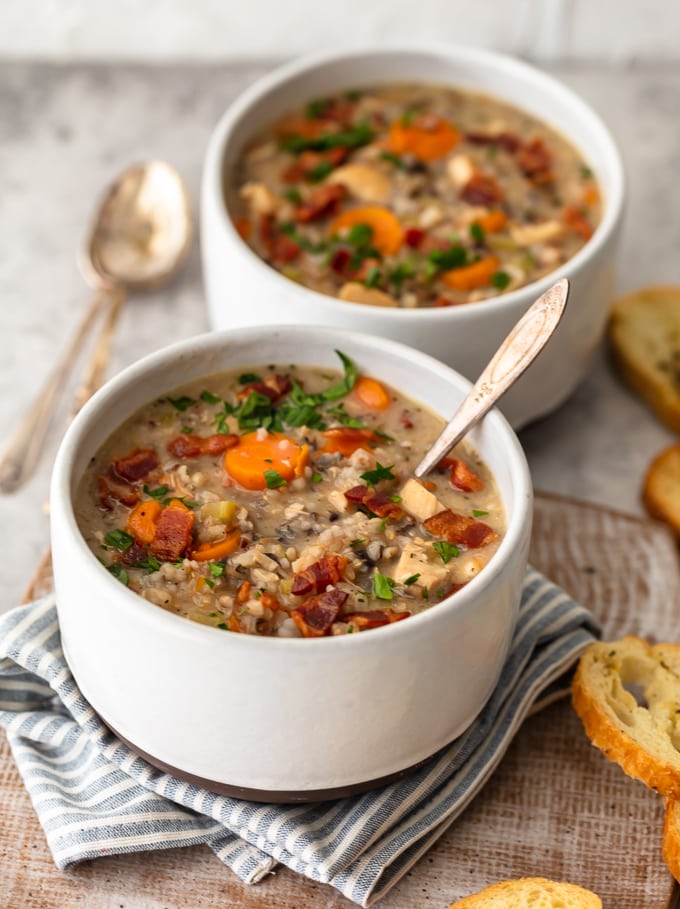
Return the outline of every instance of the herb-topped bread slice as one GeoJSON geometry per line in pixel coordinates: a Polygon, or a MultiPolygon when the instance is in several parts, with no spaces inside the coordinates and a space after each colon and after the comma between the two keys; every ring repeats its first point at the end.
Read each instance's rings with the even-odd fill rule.
{"type": "Polygon", "coordinates": [[[609,331],[615,362],[623,378],[652,408],[660,419],[674,431],[680,431],[680,287],[670,286],[644,288],[615,300],[611,313],[609,331]]]}
{"type": "Polygon", "coordinates": [[[596,894],[579,886],[569,883],[557,882],[538,877],[536,878],[524,878],[496,883],[473,895],[463,898],[452,905],[449,909],[602,909],[602,902],[596,894]]]}
{"type": "Polygon", "coordinates": [[[618,641],[593,643],[581,657],[572,685],[573,704],[591,741],[610,759],[618,763],[628,775],[640,780],[666,797],[676,799],[680,797],[680,646],[669,644],[651,645],[637,637],[627,636],[618,641]]]}

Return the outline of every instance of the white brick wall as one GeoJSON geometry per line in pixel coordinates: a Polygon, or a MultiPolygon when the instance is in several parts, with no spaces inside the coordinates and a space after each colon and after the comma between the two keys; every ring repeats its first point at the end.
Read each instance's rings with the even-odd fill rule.
{"type": "Polygon", "coordinates": [[[0,58],[23,58],[67,61],[101,59],[151,61],[242,61],[256,59],[282,59],[312,50],[393,41],[437,39],[484,46],[548,62],[570,59],[616,61],[646,60],[655,62],[680,60],[680,3],[676,0],[113,0],[0,0],[0,58]]]}

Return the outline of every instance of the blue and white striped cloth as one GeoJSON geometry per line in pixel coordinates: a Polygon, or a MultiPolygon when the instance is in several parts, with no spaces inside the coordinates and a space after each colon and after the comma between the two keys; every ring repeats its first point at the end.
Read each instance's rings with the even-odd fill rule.
{"type": "Polygon", "coordinates": [[[462,736],[405,779],[361,796],[308,805],[267,805],[215,795],[154,769],[107,730],[79,690],[64,659],[53,596],[21,607],[0,617],[0,723],[4,728],[58,868],[105,855],[204,843],[246,883],[256,883],[281,863],[314,880],[329,883],[363,907],[382,897],[468,805],[498,764],[526,714],[565,692],[562,676],[599,631],[592,615],[534,570],[528,570],[512,648],[497,687],[478,719],[462,736]]]}

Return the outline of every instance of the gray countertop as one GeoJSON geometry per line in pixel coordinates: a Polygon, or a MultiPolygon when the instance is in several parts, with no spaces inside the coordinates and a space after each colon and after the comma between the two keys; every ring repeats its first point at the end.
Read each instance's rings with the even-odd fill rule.
{"type": "MultiPolygon", "coordinates": [[[[124,165],[149,157],[166,158],[182,171],[197,206],[202,159],[208,136],[223,108],[268,66],[158,67],[107,65],[58,66],[0,63],[0,298],[4,323],[0,341],[0,440],[6,438],[47,376],[86,305],[89,293],[76,267],[75,255],[102,189],[124,165]]],[[[580,65],[551,70],[583,96],[605,118],[621,147],[628,176],[628,203],[618,263],[618,285],[620,292],[648,284],[680,282],[680,180],[680,135],[677,116],[680,106],[680,66],[619,69],[580,65]]],[[[602,350],[591,372],[564,407],[521,433],[536,487],[640,513],[639,490],[646,466],[657,451],[675,439],[616,379],[602,350]]],[[[38,473],[20,492],[1,499],[0,613],[15,605],[49,539],[46,506],[51,463],[70,409],[65,399],[55,420],[38,473]]],[[[127,303],[116,337],[110,373],[161,346],[208,328],[202,293],[199,255],[196,243],[187,269],[169,289],[127,303]]]]}

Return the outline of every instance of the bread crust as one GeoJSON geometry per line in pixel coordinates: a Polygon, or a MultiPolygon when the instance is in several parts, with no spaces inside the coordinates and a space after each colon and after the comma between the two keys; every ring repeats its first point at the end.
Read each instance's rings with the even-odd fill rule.
{"type": "Polygon", "coordinates": [[[640,780],[669,799],[680,799],[680,754],[674,744],[679,728],[676,710],[680,709],[680,646],[665,644],[654,647],[634,636],[628,636],[616,642],[599,642],[590,646],[581,657],[572,684],[572,702],[590,740],[611,760],[617,762],[628,775],[640,780]],[[625,685],[632,685],[643,690],[646,704],[638,704],[625,685]]]}
{"type": "Polygon", "coordinates": [[[665,862],[675,880],[680,882],[680,803],[676,800],[666,800],[666,808],[664,816],[662,846],[662,855],[665,862]]]}
{"type": "Polygon", "coordinates": [[[680,536],[680,443],[675,443],[661,451],[650,464],[643,482],[642,501],[651,516],[664,521],[670,525],[676,535],[680,536]]]}
{"type": "Polygon", "coordinates": [[[612,306],[608,330],[614,362],[623,379],[639,396],[645,400],[661,420],[674,431],[680,432],[680,286],[660,285],[642,289],[618,298],[612,306]]]}
{"type": "Polygon", "coordinates": [[[599,897],[591,891],[574,884],[554,881],[545,878],[535,877],[500,882],[493,884],[481,891],[466,897],[452,904],[451,909],[522,909],[527,906],[533,909],[602,909],[602,903],[599,897]]]}

